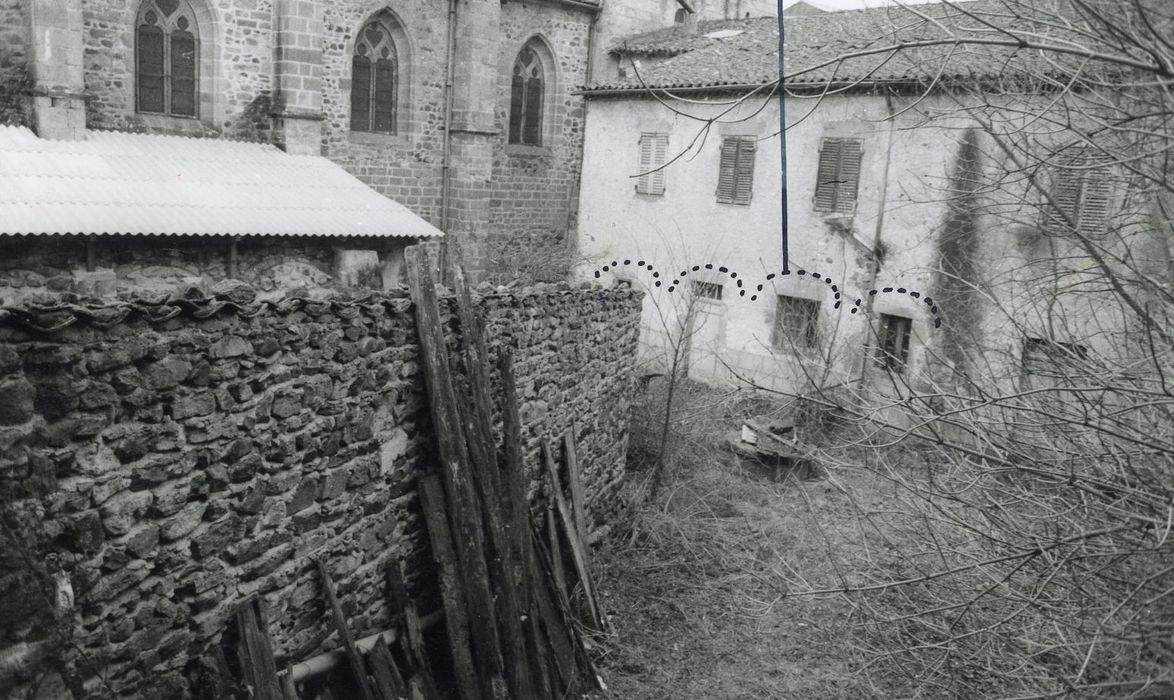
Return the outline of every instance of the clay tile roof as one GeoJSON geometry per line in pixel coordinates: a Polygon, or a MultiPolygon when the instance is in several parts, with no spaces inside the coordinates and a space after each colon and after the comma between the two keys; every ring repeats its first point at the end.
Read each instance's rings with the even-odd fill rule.
{"type": "MultiPolygon", "coordinates": [[[[796,88],[848,83],[861,80],[868,84],[887,82],[927,83],[940,75],[945,81],[998,77],[1013,70],[1040,66],[1045,59],[1030,52],[991,46],[937,46],[904,50],[893,56],[883,53],[834,62],[838,57],[851,52],[888,46],[895,42],[943,38],[947,34],[936,22],[929,22],[906,9],[892,7],[784,17],[787,85],[796,88]]],[[[699,22],[697,34],[689,34],[683,25],[629,37],[611,48],[626,69],[627,77],[591,85],[584,92],[636,90],[645,87],[665,88],[715,88],[768,84],[778,79],[778,29],[775,17],[699,22]],[[644,67],[633,71],[629,59],[640,60],[644,67]]],[[[958,33],[989,37],[1006,36],[948,4],[915,5],[915,9],[958,33]]],[[[959,3],[958,7],[994,23],[1011,23],[1004,5],[996,0],[959,3]]]]}
{"type": "Polygon", "coordinates": [[[0,234],[108,234],[435,237],[443,233],[399,203],[384,197],[324,157],[289,155],[272,145],[186,137],[90,131],[84,141],[43,140],[24,127],[0,125],[0,234]]]}

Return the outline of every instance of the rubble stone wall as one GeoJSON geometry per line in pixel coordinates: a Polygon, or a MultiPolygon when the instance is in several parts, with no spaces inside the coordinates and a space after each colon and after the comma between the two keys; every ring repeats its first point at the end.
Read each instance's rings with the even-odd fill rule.
{"type": "MultiPolygon", "coordinates": [[[[403,293],[390,292],[363,300],[225,304],[225,299],[152,307],[126,305],[34,317],[0,308],[0,596],[0,656],[27,659],[26,671],[72,666],[89,691],[102,696],[184,697],[201,683],[202,665],[237,605],[254,593],[265,597],[279,666],[333,647],[313,559],[320,556],[331,570],[355,635],[362,636],[388,627],[384,568],[403,561],[410,586],[426,610],[435,605],[435,578],[414,490],[417,477],[437,466],[411,304],[403,293]],[[51,333],[30,329],[73,317],[79,321],[51,333]]],[[[492,358],[505,346],[513,346],[529,471],[535,476],[541,438],[556,438],[574,421],[590,520],[598,528],[620,504],[616,491],[623,474],[640,304],[639,292],[550,285],[480,297],[492,358]]],[[[29,681],[0,668],[0,696],[29,681]]],[[[451,302],[442,298],[445,315],[451,321],[451,302]]],[[[457,343],[455,322],[446,330],[457,343]]]]}

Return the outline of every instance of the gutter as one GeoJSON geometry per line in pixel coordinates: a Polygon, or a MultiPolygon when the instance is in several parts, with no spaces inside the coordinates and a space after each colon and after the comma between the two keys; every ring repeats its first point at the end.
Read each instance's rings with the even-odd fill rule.
{"type": "Polygon", "coordinates": [[[691,94],[709,92],[734,91],[748,91],[762,88],[771,84],[767,83],[674,87],[660,87],[654,86],[648,87],[638,86],[623,88],[607,88],[601,89],[583,88],[571,92],[572,95],[589,97],[596,96],[608,96],[642,94],[646,95],[652,92],[679,93],[691,94]]]}
{"type": "Polygon", "coordinates": [[[451,134],[453,102],[454,72],[456,21],[457,0],[449,0],[446,43],[446,52],[444,96],[444,115],[442,156],[440,222],[439,229],[447,235],[451,178],[451,134]]]}

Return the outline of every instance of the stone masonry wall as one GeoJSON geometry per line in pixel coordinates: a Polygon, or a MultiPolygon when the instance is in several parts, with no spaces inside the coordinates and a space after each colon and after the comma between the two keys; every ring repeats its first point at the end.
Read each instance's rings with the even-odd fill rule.
{"type": "MultiPolygon", "coordinates": [[[[265,596],[279,665],[333,648],[312,556],[327,561],[356,636],[386,628],[384,568],[397,560],[405,561],[410,585],[427,609],[434,605],[435,579],[413,487],[418,475],[437,467],[410,301],[400,291],[350,302],[286,300],[262,306],[218,307],[220,301],[178,304],[179,316],[143,306],[119,321],[113,309],[93,309],[78,322],[54,333],[33,332],[12,309],[0,309],[0,596],[0,656],[26,659],[31,669],[72,668],[94,696],[186,697],[206,680],[203,663],[236,605],[253,593],[265,596]]],[[[514,346],[529,471],[536,474],[539,438],[558,436],[574,419],[591,520],[597,525],[608,519],[622,475],[640,303],[638,292],[550,286],[481,297],[492,357],[504,345],[514,346]]],[[[0,696],[28,685],[0,667],[0,696]]],[[[42,325],[78,314],[39,318],[42,325]]]]}
{"type": "Polygon", "coordinates": [[[21,0],[0,0],[0,124],[25,124],[26,120],[23,91],[29,87],[28,74],[28,44],[26,22],[21,0]]]}

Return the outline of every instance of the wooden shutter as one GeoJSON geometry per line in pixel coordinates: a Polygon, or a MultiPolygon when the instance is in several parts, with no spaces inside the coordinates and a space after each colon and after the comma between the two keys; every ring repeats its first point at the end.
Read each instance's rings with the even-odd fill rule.
{"type": "Polygon", "coordinates": [[[509,119],[509,134],[508,139],[509,143],[522,143],[521,130],[524,106],[525,79],[515,71],[511,85],[511,95],[509,119]]]}
{"type": "Polygon", "coordinates": [[[542,111],[544,93],[543,88],[543,80],[539,77],[531,77],[526,81],[525,100],[525,111],[523,125],[522,142],[531,145],[541,145],[542,111]]]}
{"type": "Polygon", "coordinates": [[[636,189],[637,193],[644,194],[651,194],[651,188],[652,176],[646,172],[652,168],[653,157],[654,135],[646,133],[641,135],[639,142],[639,161],[638,172],[642,174],[637,179],[636,189]]]}
{"type": "Polygon", "coordinates": [[[1055,233],[1059,233],[1068,230],[1077,223],[1078,204],[1080,191],[1080,180],[1078,172],[1074,168],[1079,167],[1080,161],[1069,158],[1064,160],[1061,164],[1053,173],[1052,179],[1051,198],[1047,227],[1055,233]]]}
{"type": "Polygon", "coordinates": [[[839,212],[853,212],[856,206],[858,188],[862,156],[861,141],[857,139],[842,139],[840,148],[835,210],[839,212]]]}
{"type": "Polygon", "coordinates": [[[752,137],[741,137],[736,140],[737,146],[737,161],[735,167],[734,203],[747,205],[751,202],[756,146],[756,139],[752,137]]]}
{"type": "Polygon", "coordinates": [[[1109,169],[1103,166],[1085,171],[1082,175],[1082,184],[1080,196],[1079,231],[1086,236],[1098,236],[1104,234],[1108,226],[1109,212],[1112,189],[1109,177],[1109,169]]]}
{"type": "Polygon", "coordinates": [[[842,140],[837,138],[824,138],[821,144],[817,170],[817,182],[815,190],[814,201],[816,211],[834,211],[836,206],[838,187],[838,173],[842,147],[842,140]]]}
{"type": "Polygon", "coordinates": [[[371,106],[370,102],[372,74],[372,66],[370,60],[363,56],[354,56],[352,62],[351,109],[351,129],[357,131],[371,131],[371,106]]]}
{"type": "Polygon", "coordinates": [[[139,111],[161,113],[165,111],[164,87],[164,33],[158,26],[144,25],[137,29],[137,69],[136,73],[139,111]]]}
{"type": "Polygon", "coordinates": [[[181,31],[173,31],[170,36],[170,114],[196,117],[196,67],[197,53],[195,36],[191,32],[181,31]]]}
{"type": "Polygon", "coordinates": [[[661,195],[665,192],[666,172],[664,168],[667,156],[668,134],[654,134],[654,143],[652,151],[652,166],[656,168],[662,168],[652,174],[652,183],[651,181],[652,194],[661,195]]]}
{"type": "Polygon", "coordinates": [[[735,194],[736,178],[735,172],[739,145],[737,139],[732,137],[727,137],[722,141],[721,150],[719,176],[717,192],[717,203],[733,203],[735,194]]]}
{"type": "Polygon", "coordinates": [[[396,131],[395,117],[396,99],[396,67],[394,61],[387,59],[381,59],[375,62],[372,109],[373,113],[373,125],[372,130],[377,132],[392,133],[396,131]]]}

